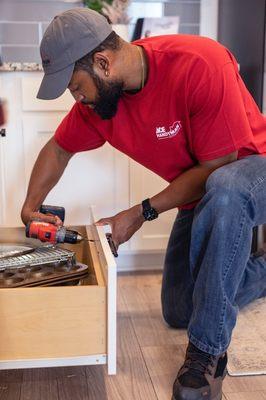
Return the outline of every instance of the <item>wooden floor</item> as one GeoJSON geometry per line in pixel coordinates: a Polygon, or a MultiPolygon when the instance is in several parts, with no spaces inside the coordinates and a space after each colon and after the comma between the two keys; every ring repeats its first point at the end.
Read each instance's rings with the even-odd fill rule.
{"type": "MultiPolygon", "coordinates": [[[[170,400],[172,384],[176,374],[183,361],[187,340],[185,332],[168,328],[162,320],[160,308],[160,291],[161,275],[157,273],[120,274],[118,282],[118,372],[116,376],[108,376],[105,366],[55,368],[0,371],[0,400],[127,400],[170,400]]],[[[266,376],[254,377],[236,378],[226,377],[224,384],[224,393],[223,400],[266,400],[266,376]]]]}

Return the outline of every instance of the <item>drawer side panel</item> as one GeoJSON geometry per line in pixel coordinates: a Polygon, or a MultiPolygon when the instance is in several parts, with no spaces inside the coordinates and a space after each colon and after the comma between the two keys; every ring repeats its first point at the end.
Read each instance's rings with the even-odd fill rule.
{"type": "Polygon", "coordinates": [[[4,289],[0,290],[0,319],[1,323],[0,336],[0,361],[18,359],[82,356],[106,353],[106,288],[95,286],[80,286],[76,287],[62,287],[40,288],[4,289]]]}

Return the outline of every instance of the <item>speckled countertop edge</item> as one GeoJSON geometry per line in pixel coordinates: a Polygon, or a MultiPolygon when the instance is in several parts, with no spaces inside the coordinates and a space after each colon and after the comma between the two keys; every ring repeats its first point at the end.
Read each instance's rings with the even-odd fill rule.
{"type": "Polygon", "coordinates": [[[25,63],[11,62],[3,63],[3,64],[4,65],[0,66],[0,72],[4,72],[29,71],[29,72],[34,71],[43,71],[42,65],[37,63],[25,63]]]}

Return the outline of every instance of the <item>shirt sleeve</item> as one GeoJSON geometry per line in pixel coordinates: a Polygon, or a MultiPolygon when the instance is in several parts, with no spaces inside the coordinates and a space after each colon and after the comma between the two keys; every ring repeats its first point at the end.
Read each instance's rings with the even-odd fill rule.
{"type": "Polygon", "coordinates": [[[97,148],[101,146],[105,143],[105,140],[93,126],[90,120],[90,116],[89,111],[82,105],[78,103],[75,103],[70,112],[67,114],[58,127],[55,133],[54,137],[59,146],[69,152],[73,153],[85,151],[90,150],[97,148]]]}
{"type": "Polygon", "coordinates": [[[240,77],[235,65],[231,62],[222,66],[209,76],[208,80],[193,93],[190,110],[190,139],[192,151],[195,157],[199,161],[205,161],[217,158],[222,157],[235,151],[251,142],[253,138],[253,134],[247,116],[244,102],[239,84],[240,77]]]}

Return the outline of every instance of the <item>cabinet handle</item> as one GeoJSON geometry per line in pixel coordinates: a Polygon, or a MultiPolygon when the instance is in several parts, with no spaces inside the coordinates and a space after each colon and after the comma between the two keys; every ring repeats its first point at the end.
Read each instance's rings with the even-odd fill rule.
{"type": "Polygon", "coordinates": [[[6,135],[6,129],[4,128],[3,127],[0,131],[0,135],[3,137],[7,136],[6,135]]]}

